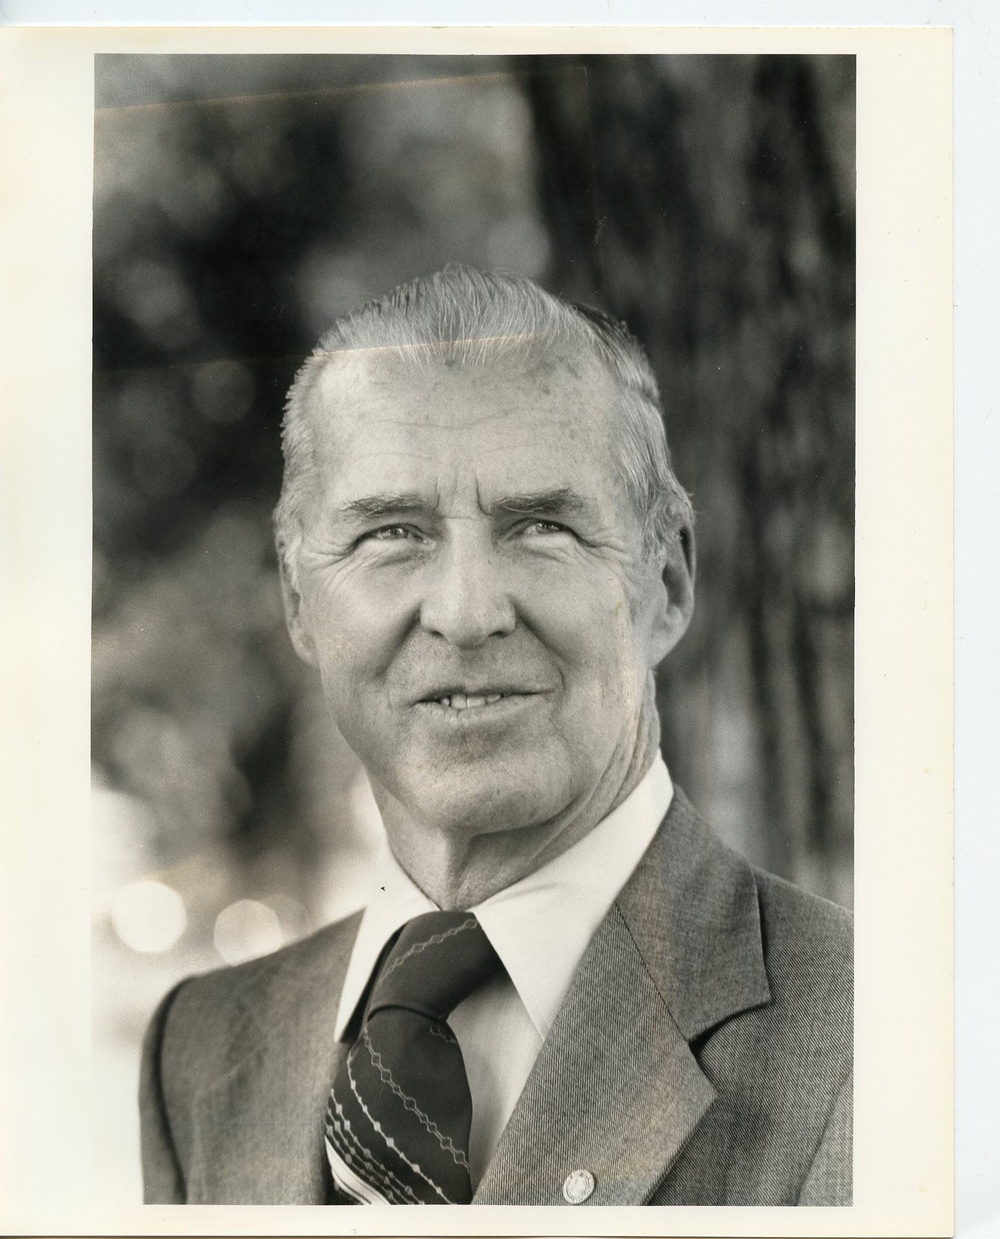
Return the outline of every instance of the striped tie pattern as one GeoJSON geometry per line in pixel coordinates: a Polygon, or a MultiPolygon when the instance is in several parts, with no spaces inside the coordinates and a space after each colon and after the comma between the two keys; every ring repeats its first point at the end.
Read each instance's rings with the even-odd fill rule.
{"type": "Polygon", "coordinates": [[[472,1103],[462,1053],[447,1021],[449,1013],[502,965],[474,915],[459,911],[427,913],[407,923],[378,973],[359,1036],[339,1068],[332,1087],[325,1122],[325,1145],[339,1203],[441,1204],[470,1202],[472,1194],[468,1158],[472,1103]]]}

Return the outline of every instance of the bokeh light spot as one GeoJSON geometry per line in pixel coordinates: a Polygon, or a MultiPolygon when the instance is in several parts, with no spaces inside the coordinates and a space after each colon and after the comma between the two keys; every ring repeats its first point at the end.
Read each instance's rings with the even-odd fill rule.
{"type": "Polygon", "coordinates": [[[234,423],[242,419],[251,406],[254,394],[254,378],[249,368],[235,361],[221,360],[199,366],[192,380],[192,395],[194,403],[201,414],[211,422],[222,425],[234,423]]]}
{"type": "Polygon", "coordinates": [[[120,940],[132,950],[142,953],[160,953],[171,949],[178,941],[186,928],[187,916],[183,899],[174,889],[158,881],[144,879],[129,883],[118,890],[112,901],[111,914],[113,926],[120,940]]]}
{"type": "Polygon", "coordinates": [[[226,963],[235,964],[266,954],[284,945],[285,938],[278,915],[269,905],[254,900],[242,899],[227,906],[216,918],[213,939],[217,951],[226,963]]]}

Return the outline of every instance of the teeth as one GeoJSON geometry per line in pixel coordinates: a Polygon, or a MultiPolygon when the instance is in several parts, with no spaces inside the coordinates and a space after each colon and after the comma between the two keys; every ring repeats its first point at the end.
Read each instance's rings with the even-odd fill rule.
{"type": "Polygon", "coordinates": [[[491,705],[501,700],[504,694],[500,693],[479,695],[469,695],[462,693],[454,693],[449,696],[443,696],[436,699],[438,704],[454,709],[461,710],[481,707],[485,705],[491,705]]]}

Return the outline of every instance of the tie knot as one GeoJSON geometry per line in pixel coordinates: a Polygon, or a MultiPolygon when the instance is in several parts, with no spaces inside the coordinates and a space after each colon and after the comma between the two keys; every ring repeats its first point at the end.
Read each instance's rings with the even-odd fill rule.
{"type": "Polygon", "coordinates": [[[414,918],[405,925],[377,977],[368,1013],[369,1018],[379,1010],[389,1007],[399,1007],[418,1012],[434,1020],[443,1020],[466,997],[500,968],[500,960],[475,916],[468,911],[426,913],[414,918]]]}

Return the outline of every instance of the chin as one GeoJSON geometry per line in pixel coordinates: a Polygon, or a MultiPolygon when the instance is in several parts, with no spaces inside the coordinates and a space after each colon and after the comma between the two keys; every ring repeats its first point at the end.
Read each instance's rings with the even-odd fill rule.
{"type": "Polygon", "coordinates": [[[569,791],[560,786],[562,780],[557,776],[526,778],[523,770],[516,780],[467,773],[464,777],[451,772],[439,780],[427,779],[426,772],[408,799],[421,819],[437,830],[448,834],[479,835],[525,830],[553,819],[572,800],[569,791]]]}

